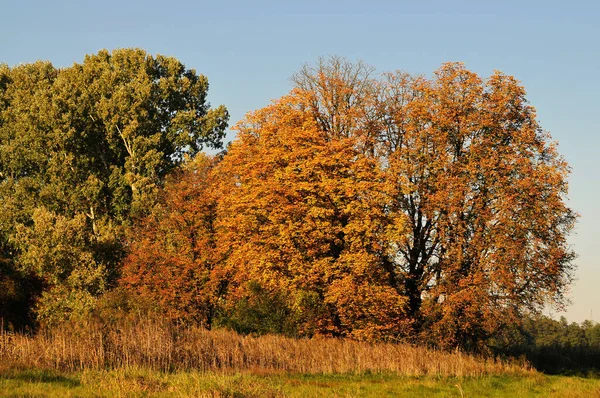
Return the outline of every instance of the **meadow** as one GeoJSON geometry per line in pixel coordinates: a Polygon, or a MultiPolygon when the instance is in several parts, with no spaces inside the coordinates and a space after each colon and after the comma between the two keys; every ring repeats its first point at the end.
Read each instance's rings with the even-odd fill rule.
{"type": "Polygon", "coordinates": [[[0,396],[5,397],[387,397],[573,397],[591,397],[600,396],[600,379],[560,376],[549,376],[537,373],[517,375],[495,375],[455,377],[427,376],[407,376],[385,373],[343,374],[320,374],[256,373],[233,373],[186,371],[169,373],[142,369],[86,370],[75,372],[61,372],[53,370],[11,368],[0,371],[0,396]]]}

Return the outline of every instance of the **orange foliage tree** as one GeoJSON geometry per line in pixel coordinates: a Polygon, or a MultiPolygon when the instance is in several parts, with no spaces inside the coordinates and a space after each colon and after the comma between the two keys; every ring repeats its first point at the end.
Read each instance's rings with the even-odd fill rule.
{"type": "MultiPolygon", "coordinates": [[[[339,319],[321,330],[342,330],[339,317],[352,312],[351,307],[374,315],[370,293],[338,282],[357,272],[371,273],[379,288],[395,300],[394,306],[385,301],[386,315],[380,317],[379,332],[368,336],[406,332],[406,323],[412,324],[412,337],[445,346],[475,347],[501,325],[517,321],[522,312],[539,310],[548,300],[560,304],[572,274],[574,254],[565,242],[576,216],[566,205],[568,167],[536,120],[535,112],[525,99],[525,91],[514,78],[498,73],[485,80],[456,62],[443,65],[431,79],[396,72],[376,81],[365,66],[334,58],[313,68],[306,67],[294,78],[297,88],[287,97],[249,116],[239,128],[241,134],[221,166],[230,174],[222,227],[232,235],[224,241],[244,241],[228,260],[266,283],[282,284],[291,291],[318,286],[324,303],[354,301],[346,309],[326,310],[339,319]],[[339,268],[346,258],[353,258],[346,268],[339,268]],[[350,231],[361,237],[357,246],[350,231]]],[[[345,330],[358,335],[353,325],[345,330]]],[[[357,313],[352,322],[365,318],[357,313]]]]}
{"type": "Polygon", "coordinates": [[[385,214],[384,180],[376,161],[358,151],[361,136],[327,130],[307,111],[311,99],[301,90],[296,90],[266,108],[250,114],[238,127],[238,137],[218,167],[222,190],[218,214],[218,240],[232,280],[231,299],[246,294],[246,280],[256,281],[271,292],[284,292],[301,332],[350,336],[361,339],[371,339],[398,334],[407,324],[403,311],[405,300],[389,283],[390,271],[382,261],[386,234],[394,227],[385,214]]]}
{"type": "Polygon", "coordinates": [[[215,256],[214,226],[216,205],[211,174],[214,160],[206,155],[200,154],[182,169],[170,176],[159,197],[159,202],[152,210],[148,216],[138,221],[130,231],[131,241],[128,254],[123,263],[121,285],[156,303],[169,318],[176,320],[194,321],[210,328],[215,312],[215,301],[222,286],[215,256]]]}
{"type": "Polygon", "coordinates": [[[383,83],[379,103],[382,124],[381,155],[386,159],[385,170],[389,180],[398,181],[394,204],[390,209],[391,213],[401,213],[407,216],[410,231],[396,243],[395,266],[404,284],[409,306],[407,311],[420,332],[443,346],[474,347],[497,328],[508,322],[516,322],[523,311],[539,309],[548,301],[560,302],[571,277],[574,255],[567,246],[566,237],[573,226],[575,215],[564,203],[567,187],[568,167],[536,120],[535,111],[527,102],[524,90],[514,78],[497,72],[485,81],[458,62],[442,65],[431,80],[399,73],[388,75],[383,83]]]}

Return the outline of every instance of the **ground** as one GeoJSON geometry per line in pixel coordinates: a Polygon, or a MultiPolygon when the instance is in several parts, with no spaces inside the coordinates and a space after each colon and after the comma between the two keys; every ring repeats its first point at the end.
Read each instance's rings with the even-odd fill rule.
{"type": "Polygon", "coordinates": [[[84,371],[70,374],[47,370],[8,369],[0,373],[0,397],[240,397],[473,397],[600,397],[600,379],[534,374],[527,376],[489,376],[462,378],[416,377],[397,376],[388,374],[341,375],[228,374],[185,372],[168,374],[138,369],[102,371],[84,371]]]}

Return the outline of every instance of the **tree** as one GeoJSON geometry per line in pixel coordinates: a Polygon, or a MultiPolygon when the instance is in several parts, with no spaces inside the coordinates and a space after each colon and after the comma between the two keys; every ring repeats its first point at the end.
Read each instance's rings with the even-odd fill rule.
{"type": "Polygon", "coordinates": [[[376,160],[366,156],[359,150],[361,135],[349,133],[344,127],[326,131],[312,113],[312,97],[302,90],[296,90],[266,108],[250,114],[238,126],[238,137],[216,169],[221,183],[217,222],[217,241],[231,279],[229,289],[229,300],[244,299],[248,293],[247,280],[256,283],[275,296],[285,295],[294,321],[298,322],[301,334],[328,334],[370,339],[397,335],[407,326],[403,313],[404,299],[388,282],[390,275],[381,260],[385,235],[402,229],[402,222],[392,223],[384,213],[386,198],[382,193],[384,185],[376,160]]]}
{"type": "Polygon", "coordinates": [[[147,217],[138,221],[131,231],[131,242],[127,256],[124,261],[121,285],[152,301],[157,302],[165,314],[172,319],[198,322],[210,328],[215,312],[216,299],[219,295],[220,281],[215,254],[215,238],[214,229],[216,206],[211,171],[216,161],[200,153],[181,170],[170,176],[159,197],[158,203],[147,217]]]}
{"type": "Polygon", "coordinates": [[[45,323],[54,323],[63,319],[65,315],[80,314],[92,307],[95,297],[106,291],[108,279],[106,265],[95,261],[93,247],[96,243],[91,235],[86,233],[88,227],[85,214],[78,214],[71,219],[49,211],[42,207],[35,209],[32,215],[33,226],[29,227],[19,224],[13,239],[20,249],[19,262],[20,267],[42,277],[46,286],[37,304],[36,312],[39,320],[45,323]]]}
{"type": "Polygon", "coordinates": [[[54,242],[51,232],[34,238],[38,222],[45,220],[61,220],[61,225],[69,225],[78,231],[78,236],[71,243],[86,253],[85,269],[102,270],[105,287],[110,286],[118,275],[118,267],[123,255],[122,239],[124,226],[134,217],[140,217],[149,213],[155,202],[157,193],[166,175],[184,160],[186,154],[192,156],[205,146],[220,147],[228,117],[225,107],[211,109],[206,100],[208,85],[206,78],[187,68],[176,59],[159,55],[154,57],[139,49],[124,49],[111,52],[103,51],[85,58],[84,63],[58,70],[47,62],[0,68],[0,195],[3,205],[0,211],[0,241],[12,268],[26,273],[36,269],[37,276],[50,285],[67,289],[76,296],[89,293],[93,298],[99,293],[94,286],[83,284],[76,288],[68,282],[71,263],[59,269],[29,255],[42,247],[51,247],[54,242]]]}
{"type": "Polygon", "coordinates": [[[385,171],[391,180],[398,182],[392,213],[406,214],[410,232],[396,243],[397,253],[392,260],[409,302],[408,312],[418,330],[445,346],[473,347],[505,322],[518,322],[521,312],[540,310],[546,301],[560,302],[571,277],[574,256],[565,239],[573,226],[576,216],[564,203],[567,187],[568,166],[537,122],[534,109],[527,103],[524,90],[514,78],[498,72],[484,81],[461,64],[451,63],[442,66],[431,80],[399,73],[387,75],[380,101],[382,126],[381,155],[385,160],[385,171]]]}

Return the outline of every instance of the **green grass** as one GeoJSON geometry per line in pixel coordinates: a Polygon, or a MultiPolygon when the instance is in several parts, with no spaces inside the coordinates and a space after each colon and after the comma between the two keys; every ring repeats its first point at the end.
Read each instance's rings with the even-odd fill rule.
{"type": "Polygon", "coordinates": [[[410,377],[371,374],[361,375],[277,375],[237,374],[233,375],[187,372],[169,374],[138,369],[101,371],[86,371],[70,374],[47,370],[7,369],[0,372],[0,397],[239,397],[456,397],[600,397],[600,379],[535,374],[528,376],[494,376],[459,378],[410,377]]]}

